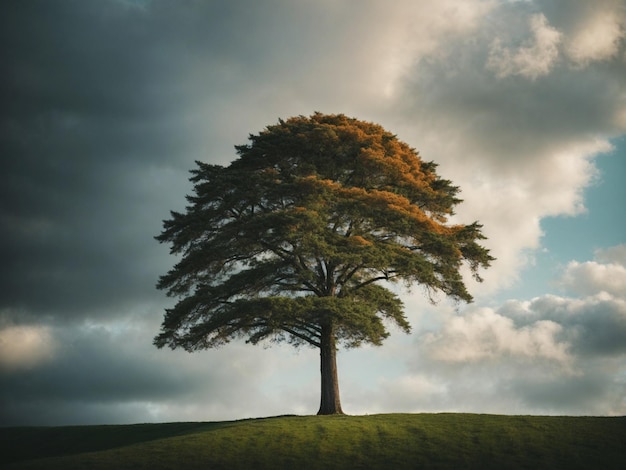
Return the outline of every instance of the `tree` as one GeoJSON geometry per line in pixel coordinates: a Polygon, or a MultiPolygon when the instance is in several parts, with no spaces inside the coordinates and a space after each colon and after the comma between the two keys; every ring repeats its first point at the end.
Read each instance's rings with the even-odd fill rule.
{"type": "Polygon", "coordinates": [[[179,300],[166,314],[155,345],[192,351],[220,346],[239,336],[254,344],[264,340],[287,341],[296,346],[307,344],[320,350],[321,400],[318,414],[342,414],[337,376],[336,351],[338,343],[352,348],[367,342],[379,346],[388,335],[386,323],[394,324],[408,333],[410,329],[400,298],[389,289],[390,283],[421,284],[429,293],[440,291],[454,299],[472,302],[459,269],[466,263],[474,277],[480,281],[478,269],[489,266],[492,256],[477,241],[485,238],[478,223],[466,225],[446,225],[458,200],[459,188],[436,174],[436,163],[423,161],[417,152],[378,125],[339,115],[315,114],[309,117],[294,117],[249,136],[249,144],[235,147],[239,157],[227,167],[199,162],[191,172],[194,189],[184,213],[172,212],[157,240],[171,244],[171,253],[181,255],[180,261],[159,280],[158,287],[179,300]]]}

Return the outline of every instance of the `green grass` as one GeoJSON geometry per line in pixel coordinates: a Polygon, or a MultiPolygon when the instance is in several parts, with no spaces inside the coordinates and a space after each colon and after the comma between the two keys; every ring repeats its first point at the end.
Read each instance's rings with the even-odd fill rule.
{"type": "Polygon", "coordinates": [[[11,469],[53,468],[64,469],[245,469],[294,468],[299,470],[336,468],[357,469],[443,469],[447,468],[462,469],[618,469],[626,468],[626,418],[501,416],[500,415],[448,414],[395,414],[364,416],[292,416],[225,422],[34,428],[0,428],[0,467],[11,469]]]}

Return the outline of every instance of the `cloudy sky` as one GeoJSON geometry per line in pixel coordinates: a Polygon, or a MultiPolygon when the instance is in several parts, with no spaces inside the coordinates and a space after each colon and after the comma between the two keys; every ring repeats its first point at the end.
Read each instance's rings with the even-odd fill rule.
{"type": "Polygon", "coordinates": [[[170,210],[183,209],[194,159],[227,165],[235,156],[233,147],[282,117],[336,112],[380,124],[439,165],[440,173],[461,187],[464,200],[455,217],[460,222],[482,221],[495,262],[482,284],[469,283],[476,302],[457,305],[442,298],[432,306],[419,288],[402,294],[413,330],[409,336],[395,329],[384,345],[339,352],[339,377],[344,410],[349,414],[453,411],[514,414],[626,415],[626,84],[626,0],[437,0],[231,0],[227,1],[105,0],[10,0],[0,5],[1,92],[0,141],[0,424],[44,425],[234,419],[292,413],[315,414],[319,403],[319,367],[317,350],[233,343],[220,349],[191,354],[152,347],[165,308],[173,303],[153,286],[176,260],[153,239],[170,210]]]}

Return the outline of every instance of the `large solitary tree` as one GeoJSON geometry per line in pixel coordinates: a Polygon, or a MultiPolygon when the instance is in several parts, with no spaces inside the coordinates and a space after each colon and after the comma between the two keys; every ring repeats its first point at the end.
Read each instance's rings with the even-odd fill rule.
{"type": "Polygon", "coordinates": [[[423,161],[414,150],[378,125],[339,115],[315,114],[309,117],[293,117],[250,136],[248,145],[235,146],[239,157],[226,167],[199,162],[191,172],[194,189],[184,213],[172,212],[157,240],[171,244],[171,253],[180,255],[180,261],[159,280],[158,287],[179,301],[166,312],[161,331],[154,341],[157,347],[183,348],[189,351],[220,346],[239,336],[254,344],[266,339],[289,342],[296,346],[307,344],[320,350],[321,400],[318,414],[342,414],[337,376],[336,353],[338,343],[352,348],[367,342],[379,346],[388,335],[387,323],[395,324],[408,333],[410,329],[400,298],[389,289],[390,283],[420,284],[430,292],[440,291],[456,300],[472,301],[460,271],[465,263],[479,281],[478,269],[489,266],[492,256],[478,241],[484,238],[479,224],[459,225],[446,224],[458,200],[459,188],[436,174],[436,163],[423,161]]]}

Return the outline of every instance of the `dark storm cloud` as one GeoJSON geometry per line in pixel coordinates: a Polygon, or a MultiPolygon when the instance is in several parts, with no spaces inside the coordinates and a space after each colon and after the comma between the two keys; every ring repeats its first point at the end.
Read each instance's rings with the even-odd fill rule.
{"type": "Polygon", "coordinates": [[[35,1],[27,2],[12,2],[3,6],[2,32],[3,54],[8,70],[2,81],[6,110],[17,116],[36,117],[47,112],[69,112],[80,116],[95,114],[102,117],[128,118],[135,116],[145,117],[146,107],[150,111],[162,110],[172,96],[163,95],[161,73],[168,71],[164,66],[166,58],[160,56],[159,42],[146,29],[148,19],[139,12],[125,11],[114,2],[70,1],[56,2],[35,1]]]}
{"type": "Polygon", "coordinates": [[[510,377],[502,384],[502,388],[509,391],[513,399],[527,407],[544,413],[576,415],[605,414],[607,405],[612,406],[614,410],[619,410],[623,398],[624,386],[620,381],[611,379],[619,369],[616,365],[607,368],[607,363],[598,363],[590,362],[585,364],[585,373],[553,377],[547,376],[534,376],[522,373],[515,377],[510,377]]]}
{"type": "Polygon", "coordinates": [[[85,315],[106,305],[119,306],[124,300],[153,295],[155,261],[160,253],[150,238],[158,232],[161,218],[167,213],[169,199],[162,192],[179,190],[184,195],[185,166],[193,160],[186,142],[182,104],[183,89],[174,80],[182,64],[178,55],[165,51],[158,21],[139,10],[127,10],[116,2],[12,2],[3,5],[0,28],[4,73],[0,81],[3,106],[0,131],[2,155],[0,222],[2,233],[0,280],[3,285],[0,308],[44,313],[85,315]]]}
{"type": "Polygon", "coordinates": [[[534,317],[557,322],[563,327],[562,339],[571,344],[571,351],[581,357],[596,357],[600,356],[611,357],[619,357],[626,354],[626,307],[623,299],[613,298],[607,295],[601,295],[578,300],[565,299],[553,296],[544,296],[533,301],[529,307],[534,317]]]}
{"type": "MultiPolygon", "coordinates": [[[[158,206],[167,207],[167,199],[157,191],[169,191],[173,187],[158,183],[157,175],[151,175],[148,169],[137,171],[127,169],[119,174],[101,174],[99,183],[83,191],[67,193],[61,182],[57,188],[47,188],[47,192],[40,195],[51,206],[43,210],[33,201],[33,214],[26,209],[17,214],[3,215],[4,233],[2,277],[4,306],[38,310],[44,313],[75,313],[83,316],[106,305],[113,307],[122,304],[124,299],[154,297],[155,272],[162,271],[163,254],[151,237],[160,230],[160,219],[165,211],[158,206]]],[[[178,187],[179,192],[184,193],[183,187],[178,187]]]]}

